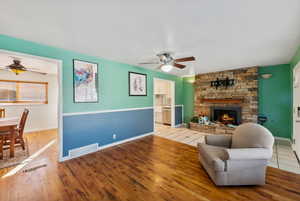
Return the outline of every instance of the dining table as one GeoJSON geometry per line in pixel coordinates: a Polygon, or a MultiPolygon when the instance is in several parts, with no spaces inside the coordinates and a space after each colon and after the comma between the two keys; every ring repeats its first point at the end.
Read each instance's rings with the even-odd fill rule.
{"type": "MultiPolygon", "coordinates": [[[[0,143],[0,151],[3,153],[3,140],[6,136],[10,141],[10,145],[9,143],[10,149],[10,158],[13,158],[15,150],[14,151],[15,145],[15,138],[16,132],[19,122],[19,118],[15,117],[12,117],[8,118],[0,118],[0,137],[2,137],[3,138],[0,143]]],[[[2,153],[0,156],[0,159],[3,159],[3,155],[2,153]]]]}

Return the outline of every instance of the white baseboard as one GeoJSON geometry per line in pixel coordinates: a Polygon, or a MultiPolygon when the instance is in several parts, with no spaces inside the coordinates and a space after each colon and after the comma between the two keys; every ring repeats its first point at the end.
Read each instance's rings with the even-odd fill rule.
{"type": "MultiPolygon", "coordinates": [[[[121,144],[131,141],[132,141],[148,136],[153,135],[153,132],[148,133],[144,134],[134,137],[119,141],[109,144],[101,146],[99,146],[97,150],[93,152],[88,153],[88,154],[96,152],[107,148],[115,146],[121,144]]],[[[74,156],[72,157],[68,155],[69,156],[61,157],[59,161],[59,162],[63,162],[71,159],[79,157],[80,156],[74,156]]],[[[77,148],[77,149],[81,149],[79,148],[81,147],[77,148]]],[[[85,153],[84,155],[86,155],[85,153]]],[[[81,156],[83,156],[82,154],[81,156]]]]}
{"type": "Polygon", "coordinates": [[[186,127],[186,124],[184,123],[180,124],[175,125],[175,128],[178,128],[182,126],[186,127]]]}
{"type": "Polygon", "coordinates": [[[125,143],[131,141],[141,138],[151,135],[153,135],[153,132],[149,132],[151,133],[148,133],[134,137],[130,138],[120,141],[112,143],[107,145],[101,146],[100,145],[99,150],[101,150],[114,146],[125,143]]]}
{"type": "Polygon", "coordinates": [[[274,137],[276,141],[277,140],[287,141],[291,143],[292,143],[291,139],[287,138],[279,137],[274,136],[276,137],[274,137]]]}

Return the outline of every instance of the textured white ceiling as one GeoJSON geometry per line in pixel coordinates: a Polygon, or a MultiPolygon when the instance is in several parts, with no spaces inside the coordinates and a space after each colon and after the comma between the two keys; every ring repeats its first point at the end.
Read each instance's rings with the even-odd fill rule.
{"type": "MultiPolygon", "coordinates": [[[[179,75],[186,75],[194,72],[201,73],[249,66],[288,63],[295,52],[300,43],[300,0],[194,0],[180,1],[112,0],[91,0],[87,1],[55,0],[48,1],[42,0],[1,0],[0,33],[66,49],[130,64],[136,65],[140,62],[153,59],[154,55],[164,50],[174,51],[176,57],[187,56],[196,56],[197,62],[189,63],[187,69],[182,71],[178,70],[170,72],[179,75]]],[[[155,69],[156,65],[144,65],[143,67],[155,69]]]]}

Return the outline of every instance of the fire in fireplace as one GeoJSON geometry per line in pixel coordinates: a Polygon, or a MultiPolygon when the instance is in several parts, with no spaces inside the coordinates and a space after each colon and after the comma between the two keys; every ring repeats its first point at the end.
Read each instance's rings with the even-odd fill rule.
{"type": "Polygon", "coordinates": [[[218,122],[225,124],[225,125],[230,124],[237,125],[241,124],[241,107],[213,107],[215,106],[211,107],[211,121],[218,122]]]}

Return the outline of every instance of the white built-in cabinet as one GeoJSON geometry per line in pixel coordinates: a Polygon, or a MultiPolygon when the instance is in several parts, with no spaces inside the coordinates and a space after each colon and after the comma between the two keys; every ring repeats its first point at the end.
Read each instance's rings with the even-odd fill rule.
{"type": "Polygon", "coordinates": [[[164,107],[170,107],[171,103],[171,83],[163,80],[156,80],[155,83],[154,91],[155,97],[155,119],[156,123],[172,124],[171,123],[171,109],[167,109],[164,107]]]}
{"type": "Polygon", "coordinates": [[[158,81],[154,84],[156,84],[155,89],[155,94],[164,94],[168,96],[169,97],[171,97],[171,87],[170,83],[162,81],[158,81]]]}

